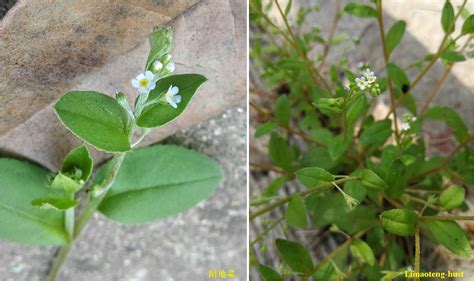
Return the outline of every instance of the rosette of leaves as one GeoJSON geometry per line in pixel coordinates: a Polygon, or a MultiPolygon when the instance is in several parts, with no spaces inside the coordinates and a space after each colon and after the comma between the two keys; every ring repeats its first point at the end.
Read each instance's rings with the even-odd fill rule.
{"type": "MultiPolygon", "coordinates": [[[[124,224],[141,224],[172,216],[187,210],[211,196],[223,178],[222,168],[215,161],[200,153],[172,145],[158,145],[137,149],[133,149],[152,128],[168,124],[183,112],[206,78],[198,74],[188,74],[172,75],[168,73],[157,79],[155,88],[148,93],[138,95],[133,110],[122,92],[113,97],[94,91],[69,91],[55,104],[54,109],[59,119],[68,130],[85,143],[74,149],[66,156],[60,170],[55,173],[32,163],[4,158],[0,159],[0,238],[28,245],[62,245],[61,252],[51,272],[50,280],[54,280],[72,244],[96,210],[108,218],[124,224]],[[113,158],[93,172],[94,167],[89,146],[113,154],[113,158]],[[163,97],[171,85],[178,87],[181,100],[177,109],[163,101],[163,97]],[[78,192],[85,189],[89,192],[82,211],[76,217],[73,212],[79,203],[78,192]],[[134,133],[141,130],[141,137],[134,143],[134,133]]],[[[167,57],[172,45],[172,34],[170,28],[156,27],[151,36],[151,50],[146,63],[145,71],[150,69],[154,61],[167,57]]]]}
{"type": "MultiPolygon", "coordinates": [[[[468,210],[465,195],[474,183],[474,159],[471,144],[474,138],[465,121],[455,109],[445,106],[432,106],[431,102],[437,94],[445,94],[438,84],[422,106],[414,102],[418,84],[435,63],[441,62],[448,74],[453,65],[468,59],[467,49],[474,33],[474,16],[466,8],[466,0],[456,9],[449,0],[442,3],[440,24],[445,36],[437,51],[413,63],[420,70],[412,79],[392,56],[403,43],[407,23],[401,20],[387,26],[382,16],[382,0],[376,0],[365,3],[350,2],[335,13],[335,27],[305,26],[305,18],[319,11],[319,6],[303,7],[294,12],[295,5],[281,6],[282,0],[265,1],[253,0],[250,4],[250,24],[253,29],[250,58],[255,69],[261,69],[261,86],[255,84],[259,92],[251,97],[251,105],[258,117],[254,138],[267,145],[271,164],[251,163],[255,170],[265,170],[280,175],[251,201],[250,218],[257,231],[251,237],[251,264],[264,280],[390,280],[404,276],[405,270],[431,269],[424,263],[420,248],[428,246],[419,240],[430,241],[432,246],[445,248],[456,256],[467,259],[472,255],[469,237],[461,222],[474,218],[463,213],[468,210]],[[385,64],[383,71],[375,77],[368,65],[355,66],[348,63],[352,59],[343,54],[332,62],[328,62],[328,54],[335,45],[345,44],[347,49],[356,48],[361,40],[336,32],[323,35],[320,30],[334,30],[341,17],[356,17],[378,25],[385,64]],[[422,130],[430,130],[428,121],[443,123],[452,130],[455,148],[444,156],[429,156],[422,130]],[[371,110],[379,95],[386,95],[390,106],[389,115],[376,118],[371,110]],[[317,235],[330,232],[340,244],[333,246],[320,243],[326,239],[317,235]],[[294,193],[282,188],[289,182],[300,187],[294,193]],[[369,79],[376,79],[379,87],[369,91],[369,79]],[[298,240],[302,233],[307,234],[306,244],[298,240]],[[400,112],[409,112],[408,117],[401,120],[400,112]],[[296,21],[287,17],[292,14],[296,15],[296,21]],[[359,73],[371,74],[362,79],[359,73]]],[[[267,147],[260,144],[254,147],[267,147]]]]}

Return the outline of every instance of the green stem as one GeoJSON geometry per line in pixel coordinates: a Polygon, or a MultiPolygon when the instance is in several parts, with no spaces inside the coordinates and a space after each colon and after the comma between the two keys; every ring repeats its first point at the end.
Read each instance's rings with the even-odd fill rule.
{"type": "Polygon", "coordinates": [[[73,238],[74,230],[74,224],[75,208],[70,208],[66,210],[64,215],[65,217],[65,227],[66,231],[71,239],[73,238]]]}
{"type": "Polygon", "coordinates": [[[432,220],[439,221],[444,221],[463,220],[474,220],[474,216],[440,216],[436,215],[434,216],[424,216],[420,217],[421,220],[428,221],[434,221],[432,220]]]}
{"type": "Polygon", "coordinates": [[[121,153],[115,155],[112,159],[105,178],[99,186],[95,186],[103,191],[99,196],[95,197],[90,195],[88,204],[75,224],[73,224],[74,220],[74,211],[70,212],[66,211],[65,215],[66,225],[66,229],[70,235],[71,242],[61,247],[60,251],[56,258],[53,266],[48,277],[48,281],[55,281],[57,276],[69,253],[76,239],[93,215],[99,205],[106,195],[115,180],[126,153],[121,153]]]}
{"type": "MultiPolygon", "coordinates": [[[[300,196],[304,197],[314,193],[316,193],[332,189],[333,187],[333,183],[340,184],[341,184],[347,181],[355,180],[359,180],[361,178],[359,177],[348,177],[342,179],[336,180],[332,182],[327,182],[310,189],[300,192],[299,193],[300,196]]],[[[255,212],[250,214],[249,219],[252,220],[259,216],[264,214],[280,206],[285,204],[290,201],[291,197],[291,195],[282,198],[271,204],[255,212]]]]}
{"type": "Polygon", "coordinates": [[[73,244],[73,242],[69,242],[71,243],[65,245],[61,247],[59,252],[50,271],[48,279],[48,281],[55,281],[60,270],[62,265],[63,265],[65,260],[68,255],[73,244]]]}
{"type": "MultiPolygon", "coordinates": [[[[420,271],[421,250],[420,247],[420,229],[418,224],[416,225],[415,242],[415,265],[414,272],[419,273],[420,271]]],[[[414,281],[419,281],[419,277],[415,277],[414,281]]]]}
{"type": "Polygon", "coordinates": [[[252,241],[251,240],[250,246],[252,246],[256,243],[272,230],[275,227],[279,224],[284,220],[284,217],[281,218],[277,220],[272,224],[263,232],[252,241]]]}

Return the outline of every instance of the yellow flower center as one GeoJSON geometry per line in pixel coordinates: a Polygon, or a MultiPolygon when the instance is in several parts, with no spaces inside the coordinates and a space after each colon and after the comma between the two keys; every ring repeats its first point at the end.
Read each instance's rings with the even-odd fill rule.
{"type": "Polygon", "coordinates": [[[147,88],[149,83],[150,82],[146,79],[143,79],[139,81],[139,83],[140,87],[147,88]]]}

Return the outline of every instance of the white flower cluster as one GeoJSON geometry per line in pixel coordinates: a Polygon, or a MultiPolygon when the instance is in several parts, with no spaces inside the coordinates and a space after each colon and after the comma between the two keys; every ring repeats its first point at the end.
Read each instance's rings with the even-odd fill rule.
{"type": "Polygon", "coordinates": [[[417,120],[418,119],[414,116],[410,114],[407,113],[403,115],[403,121],[401,125],[401,129],[404,133],[405,132],[411,129],[411,124],[417,120]]]}
{"type": "MultiPolygon", "coordinates": [[[[170,54],[166,54],[160,59],[158,59],[153,63],[152,68],[153,72],[148,70],[143,74],[139,74],[136,78],[131,81],[133,87],[137,89],[140,94],[149,94],[150,91],[154,90],[156,86],[156,82],[161,78],[167,76],[175,71],[175,64],[171,61],[172,57],[170,54]]],[[[176,109],[183,98],[179,94],[179,88],[171,84],[167,91],[161,100],[169,104],[176,109]]]]}
{"type": "Polygon", "coordinates": [[[374,73],[375,72],[368,68],[363,71],[362,72],[362,76],[355,79],[355,83],[353,82],[349,82],[344,85],[344,88],[349,91],[349,90],[358,88],[361,91],[365,91],[369,93],[374,97],[380,94],[380,88],[378,84],[379,83],[376,83],[377,78],[374,73]]]}

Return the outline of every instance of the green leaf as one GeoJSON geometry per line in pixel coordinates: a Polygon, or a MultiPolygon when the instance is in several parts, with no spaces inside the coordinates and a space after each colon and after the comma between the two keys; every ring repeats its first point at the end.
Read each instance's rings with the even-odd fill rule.
{"type": "Polygon", "coordinates": [[[391,27],[387,33],[386,38],[386,46],[388,54],[390,54],[401,41],[405,32],[406,26],[406,25],[405,21],[401,20],[399,21],[398,21],[391,27]]]}
{"type": "Polygon", "coordinates": [[[406,187],[405,165],[401,160],[397,159],[392,162],[392,163],[388,171],[387,182],[389,188],[386,191],[387,195],[393,197],[397,197],[403,194],[406,187]]]}
{"type": "Polygon", "coordinates": [[[281,95],[278,99],[275,106],[275,114],[277,121],[280,125],[283,125],[287,126],[289,122],[291,115],[291,108],[288,99],[286,95],[281,95]]]}
{"type": "MultiPolygon", "coordinates": [[[[99,207],[99,211],[111,219],[128,224],[144,223],[178,214],[194,206],[199,202],[211,196],[222,180],[223,174],[222,170],[216,162],[204,155],[194,151],[170,145],[159,145],[136,150],[125,157],[121,168],[114,183],[99,207]]],[[[107,166],[101,168],[95,182],[99,182],[103,179],[107,166]]]]}
{"type": "Polygon", "coordinates": [[[321,168],[315,167],[308,167],[297,170],[295,173],[298,180],[307,187],[310,188],[314,187],[318,185],[322,182],[329,182],[334,181],[334,176],[325,170],[321,168]]]}
{"type": "Polygon", "coordinates": [[[367,99],[365,95],[360,95],[354,100],[349,103],[348,108],[346,114],[346,123],[348,128],[352,127],[352,126],[363,114],[367,109],[368,108],[368,104],[367,99]]]}
{"type": "Polygon", "coordinates": [[[372,17],[376,17],[377,14],[375,10],[371,7],[370,6],[357,3],[350,3],[345,6],[344,11],[349,14],[355,16],[365,18],[372,17]]]}
{"type": "Polygon", "coordinates": [[[343,111],[345,100],[344,98],[319,98],[315,100],[314,105],[325,114],[341,113],[343,111]]]}
{"type": "Polygon", "coordinates": [[[87,181],[92,172],[93,166],[93,160],[90,155],[89,151],[86,145],[82,145],[72,150],[66,157],[63,163],[61,170],[62,173],[74,176],[75,179],[80,180],[87,181]]]}
{"type": "Polygon", "coordinates": [[[255,138],[259,138],[264,135],[271,132],[272,130],[278,126],[276,122],[270,121],[267,122],[262,124],[258,127],[256,129],[254,135],[255,138]]]}
{"type": "Polygon", "coordinates": [[[50,189],[46,186],[48,171],[34,165],[16,160],[4,158],[0,160],[0,187],[2,191],[2,196],[0,196],[0,237],[15,242],[32,245],[59,245],[68,243],[68,236],[64,229],[64,213],[52,210],[46,210],[35,207],[31,205],[31,201],[36,198],[48,196],[50,189]]]}
{"type": "Polygon", "coordinates": [[[360,139],[362,144],[368,146],[370,145],[377,146],[383,145],[392,134],[391,127],[391,120],[384,120],[382,121],[375,122],[365,127],[363,131],[360,139]]]}
{"type": "Polygon", "coordinates": [[[341,134],[334,138],[333,141],[328,143],[328,151],[330,156],[333,161],[339,159],[347,150],[352,143],[353,138],[352,133],[351,133],[347,135],[341,134]]]}
{"type": "Polygon", "coordinates": [[[59,118],[65,126],[75,135],[91,145],[101,150],[112,152],[124,152],[130,150],[129,135],[131,124],[126,110],[116,102],[113,98],[101,93],[90,91],[72,91],[67,93],[55,104],[54,108],[59,118]]]}
{"type": "Polygon", "coordinates": [[[374,172],[373,171],[368,169],[363,169],[362,174],[361,184],[365,187],[372,190],[378,191],[386,189],[388,187],[387,183],[374,172]]]}
{"type": "Polygon", "coordinates": [[[146,70],[151,70],[154,62],[162,57],[169,52],[172,45],[172,33],[171,28],[167,27],[163,27],[157,26],[151,35],[151,49],[147,61],[146,66],[146,70]]]}
{"type": "Polygon", "coordinates": [[[306,228],[308,224],[307,213],[307,211],[303,200],[299,194],[295,192],[291,197],[286,213],[286,219],[288,224],[294,227],[299,228],[306,228]]]}
{"type": "Polygon", "coordinates": [[[59,190],[62,190],[69,194],[71,194],[77,192],[83,185],[78,181],[74,179],[73,179],[67,175],[65,175],[60,172],[54,178],[50,185],[51,188],[59,190]]]}
{"type": "Polygon", "coordinates": [[[456,111],[449,107],[441,106],[436,106],[429,109],[426,113],[426,117],[430,119],[439,120],[446,122],[449,127],[453,129],[455,137],[461,143],[469,138],[469,133],[468,128],[461,117],[460,117],[456,111]]]}
{"type": "Polygon", "coordinates": [[[137,119],[137,125],[145,128],[149,128],[161,126],[173,120],[183,112],[200,86],[207,81],[207,78],[198,74],[182,74],[180,75],[171,75],[158,80],[155,89],[150,92],[147,100],[147,104],[140,115],[137,119]],[[161,101],[161,100],[171,86],[175,86],[179,88],[179,94],[182,98],[176,109],[169,104],[161,101]]]}
{"type": "Polygon", "coordinates": [[[396,86],[400,89],[402,89],[410,85],[410,82],[407,75],[406,75],[405,71],[396,65],[391,63],[390,62],[387,66],[387,70],[392,80],[396,86]]]}
{"type": "Polygon", "coordinates": [[[292,153],[289,146],[284,138],[283,138],[274,132],[271,135],[269,143],[269,153],[273,163],[277,166],[283,168],[284,170],[291,171],[292,169],[292,153]]]}
{"type": "Polygon", "coordinates": [[[264,279],[264,281],[283,281],[282,277],[273,269],[269,267],[262,264],[259,264],[259,269],[260,273],[264,279]]]}
{"type": "Polygon", "coordinates": [[[50,197],[44,197],[38,198],[33,200],[31,204],[42,209],[66,210],[77,206],[79,202],[71,198],[48,196],[50,197]]]}
{"type": "Polygon", "coordinates": [[[439,201],[439,206],[445,209],[453,209],[458,207],[461,206],[464,201],[465,195],[465,190],[463,187],[457,186],[452,186],[445,190],[440,194],[439,201]]]}
{"type": "Polygon", "coordinates": [[[465,21],[462,27],[461,34],[473,34],[474,32],[474,15],[470,15],[465,21]]]}
{"type": "Polygon", "coordinates": [[[445,51],[441,56],[442,59],[449,62],[456,62],[465,61],[466,59],[462,53],[455,51],[445,51]]]}
{"type": "Polygon", "coordinates": [[[469,242],[463,229],[454,221],[425,221],[422,225],[430,232],[437,242],[444,246],[453,253],[462,257],[466,258],[470,258],[472,250],[469,242]]]}
{"type": "Polygon", "coordinates": [[[353,255],[359,258],[365,262],[366,263],[372,266],[375,262],[375,257],[369,245],[363,241],[359,239],[358,239],[351,243],[350,249],[352,254],[353,255]]]}
{"type": "Polygon", "coordinates": [[[452,5],[449,0],[446,0],[442,10],[441,23],[443,30],[447,33],[452,33],[454,30],[455,25],[454,20],[455,15],[454,13],[454,9],[452,5]]]}
{"type": "Polygon", "coordinates": [[[276,239],[275,243],[279,253],[285,263],[287,263],[290,268],[294,271],[300,273],[305,273],[307,274],[312,272],[313,268],[313,263],[311,257],[308,252],[304,247],[304,246],[298,243],[282,239],[276,239]]]}
{"type": "Polygon", "coordinates": [[[380,215],[381,223],[384,229],[389,232],[401,236],[410,236],[415,234],[416,226],[418,222],[418,217],[416,213],[410,210],[406,209],[393,209],[385,212],[380,215]]]}
{"type": "Polygon", "coordinates": [[[287,16],[288,16],[292,6],[292,0],[289,0],[287,5],[285,9],[284,15],[287,16]]]}
{"type": "Polygon", "coordinates": [[[278,191],[284,184],[290,180],[291,179],[287,176],[283,176],[278,178],[277,178],[270,182],[270,183],[265,189],[262,193],[262,196],[269,197],[276,196],[278,192],[278,191]]]}

